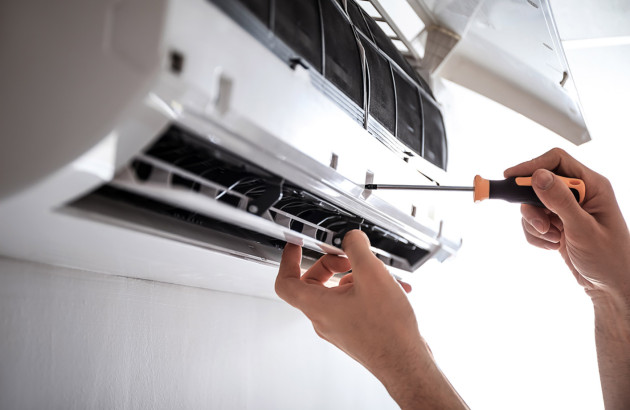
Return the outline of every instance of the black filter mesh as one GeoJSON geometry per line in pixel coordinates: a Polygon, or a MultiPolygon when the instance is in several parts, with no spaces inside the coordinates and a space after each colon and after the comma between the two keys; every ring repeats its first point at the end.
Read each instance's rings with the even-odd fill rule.
{"type": "Polygon", "coordinates": [[[400,140],[415,152],[420,155],[422,154],[422,116],[420,104],[420,100],[416,86],[412,84],[405,79],[394,69],[394,76],[396,88],[397,108],[397,133],[396,137],[400,140]]]}
{"type": "Polygon", "coordinates": [[[326,55],[324,73],[325,77],[334,84],[359,106],[363,106],[363,81],[361,61],[357,42],[352,27],[344,17],[332,0],[320,0],[321,4],[324,28],[325,48],[326,55]]]}
{"type": "Polygon", "coordinates": [[[423,156],[430,162],[443,169],[446,169],[447,161],[447,156],[445,130],[441,114],[439,110],[432,101],[423,96],[422,98],[424,131],[424,149],[423,156]]]}
{"type": "Polygon", "coordinates": [[[269,26],[270,14],[270,0],[239,0],[239,2],[243,4],[259,19],[267,26],[269,26]]]}
{"type": "Polygon", "coordinates": [[[275,19],[274,30],[276,35],[281,39],[296,53],[296,57],[304,58],[307,61],[321,73],[322,67],[322,37],[320,15],[318,0],[275,0],[275,19]]]}
{"type": "Polygon", "coordinates": [[[369,70],[369,87],[370,97],[369,114],[375,118],[380,123],[393,134],[395,134],[396,116],[396,111],[394,87],[390,66],[389,62],[376,51],[367,41],[363,41],[367,61],[369,70]]]}

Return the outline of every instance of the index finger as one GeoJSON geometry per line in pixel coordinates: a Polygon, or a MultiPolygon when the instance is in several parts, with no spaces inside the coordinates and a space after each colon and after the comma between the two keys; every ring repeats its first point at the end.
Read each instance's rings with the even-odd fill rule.
{"type": "Polygon", "coordinates": [[[531,176],[537,169],[546,169],[562,176],[584,179],[589,179],[590,170],[563,150],[558,148],[555,148],[538,157],[509,168],[504,171],[504,175],[507,179],[508,177],[531,176]]]}

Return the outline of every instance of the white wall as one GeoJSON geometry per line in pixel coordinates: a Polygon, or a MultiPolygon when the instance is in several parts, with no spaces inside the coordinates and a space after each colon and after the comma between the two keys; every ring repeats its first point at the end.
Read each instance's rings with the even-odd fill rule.
{"type": "Polygon", "coordinates": [[[375,378],[358,364],[316,336],[310,324],[300,312],[278,301],[74,270],[0,258],[0,409],[122,409],[127,408],[186,409],[297,409],[396,408],[395,404],[375,378]]]}

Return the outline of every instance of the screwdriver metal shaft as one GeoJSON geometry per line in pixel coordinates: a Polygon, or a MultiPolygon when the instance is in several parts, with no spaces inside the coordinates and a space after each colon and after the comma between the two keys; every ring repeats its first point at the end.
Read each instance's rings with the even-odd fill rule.
{"type": "Polygon", "coordinates": [[[366,184],[364,189],[373,190],[387,189],[406,190],[428,190],[451,191],[474,191],[474,187],[470,186],[448,186],[426,185],[407,185],[385,184],[366,184]]]}

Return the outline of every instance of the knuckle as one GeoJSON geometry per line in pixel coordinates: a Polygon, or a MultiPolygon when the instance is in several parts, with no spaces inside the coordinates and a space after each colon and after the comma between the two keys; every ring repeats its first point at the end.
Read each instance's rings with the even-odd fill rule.
{"type": "Polygon", "coordinates": [[[525,232],[525,237],[527,242],[531,245],[537,246],[537,239],[527,232],[525,232]]]}
{"type": "Polygon", "coordinates": [[[604,176],[600,175],[601,180],[600,183],[600,184],[605,190],[610,191],[613,189],[612,184],[608,178],[604,176]]]}
{"type": "Polygon", "coordinates": [[[541,208],[531,205],[523,204],[521,208],[521,213],[522,217],[526,222],[530,222],[537,219],[544,223],[545,221],[549,219],[548,217],[541,208]]]}
{"type": "Polygon", "coordinates": [[[326,337],[325,332],[322,328],[320,323],[315,321],[312,321],[312,325],[314,330],[317,335],[317,336],[326,341],[328,341],[330,340],[326,337]]]}
{"type": "Polygon", "coordinates": [[[524,217],[522,220],[522,226],[524,231],[526,235],[534,236],[535,229],[524,217]]]}
{"type": "Polygon", "coordinates": [[[550,244],[554,242],[551,242],[544,240],[546,239],[540,238],[539,238],[530,234],[526,234],[526,239],[529,244],[535,247],[545,249],[543,248],[547,248],[546,244],[550,244]]]}
{"type": "Polygon", "coordinates": [[[569,155],[568,154],[565,150],[561,148],[555,147],[549,151],[550,154],[556,157],[565,158],[569,155]]]}
{"type": "Polygon", "coordinates": [[[575,198],[571,195],[566,195],[562,194],[564,195],[559,195],[556,201],[557,207],[560,209],[572,209],[575,202],[575,198]]]}
{"type": "Polygon", "coordinates": [[[520,209],[522,217],[523,216],[525,216],[526,212],[530,211],[529,210],[529,205],[525,204],[521,204],[520,209]]]}

